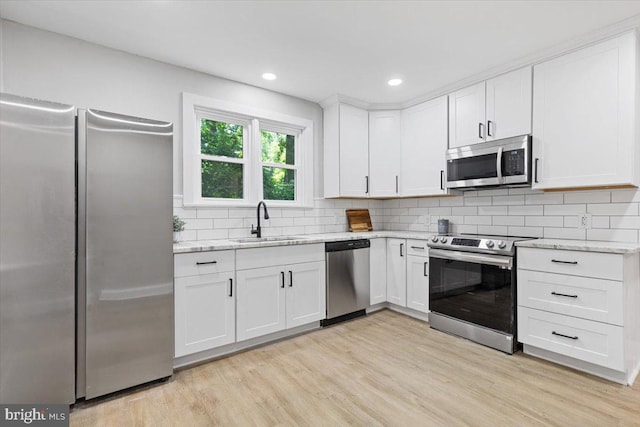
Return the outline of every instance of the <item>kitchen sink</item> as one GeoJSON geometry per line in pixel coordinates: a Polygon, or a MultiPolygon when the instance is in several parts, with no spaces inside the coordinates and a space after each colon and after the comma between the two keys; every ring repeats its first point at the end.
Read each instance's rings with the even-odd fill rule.
{"type": "Polygon", "coordinates": [[[229,239],[230,241],[238,243],[266,242],[289,241],[295,241],[308,239],[306,237],[296,236],[271,236],[269,237],[263,237],[259,238],[255,237],[251,237],[235,239],[229,239]]]}

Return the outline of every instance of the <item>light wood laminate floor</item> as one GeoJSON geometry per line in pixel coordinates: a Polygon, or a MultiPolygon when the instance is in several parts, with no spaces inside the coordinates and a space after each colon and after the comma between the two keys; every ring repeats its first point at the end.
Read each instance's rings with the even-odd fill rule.
{"type": "Polygon", "coordinates": [[[352,425],[417,426],[597,426],[640,425],[640,378],[632,388],[623,386],[518,353],[510,356],[468,341],[429,329],[428,324],[385,309],[365,317],[177,372],[171,381],[151,388],[108,398],[96,403],[82,403],[73,409],[70,420],[72,426],[256,426],[291,425],[332,426],[352,425]]]}

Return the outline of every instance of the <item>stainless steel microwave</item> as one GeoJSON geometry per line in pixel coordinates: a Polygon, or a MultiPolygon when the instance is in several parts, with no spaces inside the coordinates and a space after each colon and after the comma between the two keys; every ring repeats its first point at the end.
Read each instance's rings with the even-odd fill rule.
{"type": "Polygon", "coordinates": [[[521,136],[449,149],[446,156],[447,161],[446,184],[448,188],[463,189],[469,189],[488,186],[524,186],[531,185],[531,135],[521,136]]]}

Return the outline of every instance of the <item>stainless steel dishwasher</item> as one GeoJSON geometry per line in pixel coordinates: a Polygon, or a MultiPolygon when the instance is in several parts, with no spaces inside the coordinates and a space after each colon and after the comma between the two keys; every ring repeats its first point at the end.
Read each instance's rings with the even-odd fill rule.
{"type": "Polygon", "coordinates": [[[370,304],[370,241],[365,239],[325,243],[326,259],[326,302],[327,318],[321,324],[325,326],[367,314],[366,309],[370,304]]]}

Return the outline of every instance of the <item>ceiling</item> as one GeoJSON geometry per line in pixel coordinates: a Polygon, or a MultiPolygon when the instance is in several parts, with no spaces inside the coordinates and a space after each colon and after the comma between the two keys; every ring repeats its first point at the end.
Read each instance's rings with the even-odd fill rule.
{"type": "Polygon", "coordinates": [[[82,39],[116,49],[317,102],[337,93],[369,103],[401,103],[504,64],[536,53],[596,30],[640,14],[640,1],[348,1],[59,1],[1,0],[0,16],[17,22],[82,39]],[[276,81],[264,81],[260,75],[268,70],[279,75],[276,81]],[[401,77],[405,82],[395,88],[385,84],[391,77],[401,77]]]}

